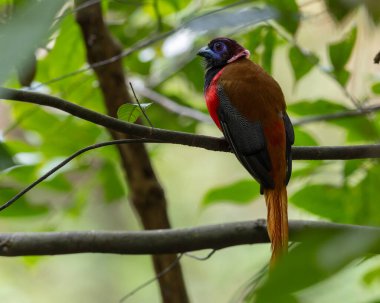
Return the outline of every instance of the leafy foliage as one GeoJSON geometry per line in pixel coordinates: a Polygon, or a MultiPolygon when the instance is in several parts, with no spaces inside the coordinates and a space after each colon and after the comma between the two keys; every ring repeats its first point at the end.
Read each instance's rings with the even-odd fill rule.
{"type": "Polygon", "coordinates": [[[357,35],[357,29],[354,27],[344,40],[330,45],[329,48],[329,54],[331,62],[334,68],[333,73],[338,82],[343,85],[346,85],[349,78],[350,74],[345,68],[346,65],[350,57],[355,44],[356,39],[357,35]]]}
{"type": "MultiPolygon", "coordinates": [[[[307,39],[298,33],[303,26],[313,24],[304,12],[309,4],[298,5],[295,0],[241,1],[130,1],[102,1],[105,18],[111,32],[120,42],[123,49],[131,51],[123,61],[126,73],[132,78],[139,78],[147,86],[180,105],[207,112],[203,100],[203,69],[198,59],[194,59],[195,51],[208,40],[216,36],[231,36],[251,51],[252,59],[263,66],[267,72],[273,74],[284,89],[291,118],[341,113],[349,110],[356,106],[339,92],[354,94],[349,82],[355,70],[350,61],[357,49],[357,38],[362,22],[347,22],[345,27],[329,27],[329,31],[345,31],[336,42],[331,36],[319,43],[319,36],[331,33],[322,31],[307,39]],[[152,2],[158,3],[158,10],[153,7],[152,2]]],[[[99,85],[91,71],[86,68],[86,55],[81,34],[71,6],[62,7],[64,1],[0,1],[0,21],[8,25],[0,27],[0,42],[4,45],[0,57],[1,68],[0,81],[13,88],[30,83],[32,88],[60,97],[100,112],[105,111],[99,85]],[[15,76],[15,67],[22,72],[23,80],[15,76]],[[14,17],[7,16],[9,4],[14,10],[14,17]]],[[[114,218],[128,194],[117,152],[111,147],[86,154],[58,172],[1,214],[4,220],[3,230],[17,218],[24,230],[55,229],[62,225],[58,217],[70,222],[69,228],[86,219],[95,227],[126,228],[114,218]],[[37,219],[54,217],[53,224],[37,219]],[[35,228],[33,223],[38,220],[41,228],[35,228]],[[93,208],[102,210],[100,215],[93,208]]],[[[39,177],[60,160],[82,147],[109,139],[108,133],[101,128],[57,111],[35,106],[8,102],[10,117],[0,108],[0,120],[3,126],[0,147],[0,198],[2,203],[39,177]]],[[[369,225],[379,225],[378,184],[380,173],[378,162],[374,160],[344,161],[296,161],[289,189],[290,203],[302,213],[302,218],[311,215],[334,222],[369,225]]],[[[323,284],[357,258],[364,257],[372,246],[377,244],[376,239],[360,239],[360,245],[355,235],[308,235],[312,241],[305,245],[296,247],[283,262],[253,295],[259,302],[292,302],[305,301],[303,291],[317,284],[323,284]]],[[[217,203],[232,203],[236,208],[254,201],[259,195],[259,185],[252,180],[231,177],[224,168],[226,157],[218,167],[211,167],[213,154],[204,155],[207,165],[199,166],[198,178],[188,181],[187,171],[198,167],[199,159],[185,158],[187,167],[175,167],[172,179],[164,180],[168,196],[172,197],[173,192],[180,191],[181,196],[171,199],[173,217],[186,210],[179,204],[188,188],[201,186],[200,180],[211,169],[218,171],[207,181],[208,187],[202,201],[210,213],[217,203]],[[178,183],[192,183],[187,187],[178,183]]],[[[379,141],[380,114],[321,121],[317,124],[295,126],[296,145],[311,146],[324,144],[326,138],[338,145],[357,143],[374,143],[379,141]],[[329,130],[340,131],[337,135],[329,130]]],[[[191,132],[203,132],[206,127],[195,119],[185,118],[158,105],[150,106],[155,100],[144,100],[142,105],[155,127],[191,132]]],[[[373,22],[379,21],[379,1],[324,0],[327,9],[337,22],[354,18],[359,7],[364,7],[373,22]]],[[[139,105],[127,104],[119,108],[119,118],[134,123],[142,114],[139,105]]],[[[179,155],[175,153],[168,155],[169,161],[162,161],[161,147],[155,146],[150,149],[150,154],[157,167],[170,166],[179,155]]],[[[380,85],[374,74],[367,73],[363,91],[371,89],[373,94],[380,95],[380,85]]],[[[365,285],[378,284],[379,268],[375,265],[361,278],[365,285]]],[[[197,202],[191,191],[191,203],[196,207],[197,202]]],[[[243,170],[234,159],[235,171],[243,170]]],[[[362,100],[372,98],[371,94],[360,96],[362,100]]],[[[191,218],[186,224],[198,222],[197,218],[191,218]]],[[[222,299],[212,300],[216,302],[227,298],[223,291],[222,299]]],[[[100,299],[89,297],[88,301],[93,302],[100,299]]],[[[224,215],[231,221],[230,214],[224,215]]]]}
{"type": "Polygon", "coordinates": [[[119,119],[124,120],[131,123],[134,123],[139,117],[144,115],[143,111],[152,105],[152,103],[143,103],[139,105],[137,104],[124,104],[118,108],[117,114],[119,119]]]}
{"type": "Polygon", "coordinates": [[[363,6],[371,19],[377,23],[380,19],[380,8],[377,1],[370,0],[366,1],[358,0],[352,0],[348,1],[344,0],[324,0],[325,3],[332,16],[338,21],[344,20],[347,16],[351,14],[361,6],[363,6]]]}
{"type": "Polygon", "coordinates": [[[292,66],[296,81],[298,81],[311,71],[314,66],[319,62],[318,58],[312,54],[307,54],[301,51],[298,47],[294,46],[290,48],[289,53],[289,58],[292,66]]]}
{"type": "Polygon", "coordinates": [[[206,205],[210,205],[215,203],[219,203],[221,201],[229,201],[233,203],[239,204],[243,204],[248,203],[254,200],[259,194],[259,187],[257,183],[252,180],[242,180],[226,186],[222,187],[214,188],[207,192],[203,200],[202,204],[206,205]]]}
{"type": "Polygon", "coordinates": [[[55,14],[56,14],[61,7],[64,1],[62,0],[51,1],[45,0],[33,1],[27,5],[19,5],[15,14],[8,24],[2,27],[0,33],[0,44],[8,46],[2,50],[2,54],[0,58],[0,65],[2,66],[0,76],[0,83],[4,82],[10,74],[11,70],[21,63],[25,63],[38,46],[47,35],[47,32],[55,14]],[[28,24],[28,31],[23,30],[23,24],[28,24]],[[44,14],[40,14],[38,13],[44,10],[44,14]]]}
{"type": "Polygon", "coordinates": [[[333,233],[325,233],[322,231],[318,234],[308,234],[300,237],[307,237],[306,243],[295,247],[291,251],[270,274],[268,278],[258,290],[255,302],[300,302],[297,298],[297,293],[327,279],[333,275],[338,273],[342,268],[357,258],[364,257],[368,250],[379,246],[380,242],[376,236],[364,235],[359,232],[333,233]],[[362,240],[360,246],[351,245],[358,237],[362,240]],[[286,281],[290,271],[292,274],[292,278],[286,281]]]}
{"type": "Polygon", "coordinates": [[[11,155],[7,149],[4,143],[0,142],[0,170],[2,170],[6,169],[15,165],[15,163],[11,155]]]}

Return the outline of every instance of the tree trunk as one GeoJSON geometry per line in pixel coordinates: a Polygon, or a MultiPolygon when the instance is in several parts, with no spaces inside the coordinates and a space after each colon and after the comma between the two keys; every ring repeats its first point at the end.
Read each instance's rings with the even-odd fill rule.
{"type": "MultiPolygon", "coordinates": [[[[146,149],[143,144],[129,144],[127,145],[118,145],[121,163],[126,174],[126,180],[130,189],[130,198],[133,205],[136,210],[145,229],[162,229],[171,228],[166,209],[166,200],[164,192],[154,172],[146,149]]],[[[118,42],[111,35],[103,20],[100,3],[96,3],[76,12],[76,19],[81,28],[87,52],[87,60],[90,65],[110,58],[121,53],[121,48],[118,42]]],[[[118,59],[108,64],[94,68],[98,79],[108,113],[111,117],[116,117],[117,109],[126,102],[133,103],[126,85],[127,80],[122,67],[122,61],[118,59]]],[[[184,303],[189,302],[179,262],[175,267],[159,279],[162,301],[166,303],[184,303]]],[[[176,255],[153,255],[154,268],[157,274],[161,272],[176,260],[176,255]]],[[[127,138],[127,135],[110,130],[111,135],[115,139],[127,138]]],[[[76,7],[89,0],[75,0],[76,7]]]]}

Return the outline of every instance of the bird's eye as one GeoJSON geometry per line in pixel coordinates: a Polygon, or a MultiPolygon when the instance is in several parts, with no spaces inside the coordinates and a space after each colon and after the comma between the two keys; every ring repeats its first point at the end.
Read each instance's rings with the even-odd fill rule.
{"type": "Polygon", "coordinates": [[[224,45],[224,44],[220,42],[216,42],[214,45],[213,49],[215,50],[213,51],[219,52],[223,51],[225,46],[224,45]]]}

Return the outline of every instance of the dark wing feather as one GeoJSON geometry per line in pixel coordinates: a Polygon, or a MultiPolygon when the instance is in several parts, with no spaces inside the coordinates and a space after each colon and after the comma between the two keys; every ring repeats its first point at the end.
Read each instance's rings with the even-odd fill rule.
{"type": "Polygon", "coordinates": [[[290,179],[292,171],[292,165],[291,146],[294,144],[295,138],[293,126],[289,117],[285,111],[283,118],[285,127],[286,137],[286,159],[287,163],[286,180],[286,185],[287,185],[290,179]]]}
{"type": "Polygon", "coordinates": [[[242,164],[255,179],[265,188],[274,188],[274,182],[269,173],[271,166],[270,158],[266,147],[266,143],[264,133],[261,125],[259,121],[253,122],[249,121],[239,113],[239,112],[230,102],[221,85],[218,85],[217,91],[220,104],[218,110],[218,116],[220,121],[221,127],[226,139],[231,146],[236,156],[242,164]]]}

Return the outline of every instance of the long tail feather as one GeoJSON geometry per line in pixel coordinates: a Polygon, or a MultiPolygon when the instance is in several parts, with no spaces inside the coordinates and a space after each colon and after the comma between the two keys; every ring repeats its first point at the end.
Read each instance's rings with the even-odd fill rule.
{"type": "Polygon", "coordinates": [[[267,226],[268,232],[272,245],[272,255],[270,263],[273,267],[279,259],[283,254],[287,252],[288,248],[288,227],[287,204],[287,193],[285,184],[281,186],[277,186],[273,189],[264,189],[264,194],[267,206],[267,226]]]}

